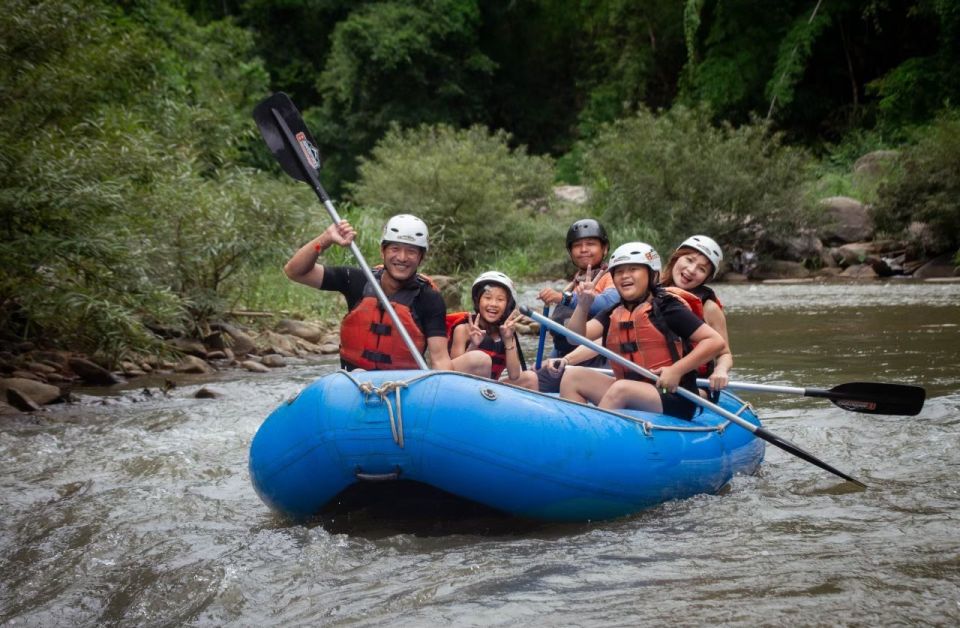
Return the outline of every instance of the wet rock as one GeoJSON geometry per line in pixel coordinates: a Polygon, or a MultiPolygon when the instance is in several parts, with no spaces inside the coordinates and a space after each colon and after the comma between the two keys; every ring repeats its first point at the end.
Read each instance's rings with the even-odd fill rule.
{"type": "Polygon", "coordinates": [[[954,261],[954,254],[945,254],[931,260],[922,265],[913,272],[913,276],[919,279],[953,277],[958,275],[958,268],[954,261]]]}
{"type": "Polygon", "coordinates": [[[339,353],[339,343],[325,343],[320,346],[320,352],[325,355],[339,353]]]}
{"type": "Polygon", "coordinates": [[[219,326],[228,336],[230,341],[225,344],[233,351],[236,356],[245,356],[256,352],[256,344],[251,336],[246,333],[235,326],[220,322],[219,326]]]}
{"type": "Polygon", "coordinates": [[[207,351],[203,344],[198,340],[182,338],[174,338],[166,341],[168,345],[183,353],[201,358],[206,358],[207,351]]]}
{"type": "Polygon", "coordinates": [[[276,332],[303,339],[311,343],[316,343],[323,336],[324,331],[318,324],[290,319],[281,319],[276,326],[276,332]]]}
{"type": "Polygon", "coordinates": [[[819,235],[823,241],[833,244],[856,242],[870,239],[874,229],[873,221],[867,206],[855,199],[847,197],[838,196],[823,199],[819,202],[823,205],[825,212],[825,226],[820,229],[819,235]]]}
{"type": "Polygon", "coordinates": [[[2,400],[0,400],[0,416],[8,415],[12,415],[19,414],[18,410],[9,404],[2,400]]]}
{"type": "Polygon", "coordinates": [[[19,391],[15,388],[11,388],[6,390],[6,398],[9,405],[23,412],[30,412],[40,410],[41,406],[27,395],[19,391]]]}
{"type": "Polygon", "coordinates": [[[97,386],[109,386],[120,382],[121,380],[108,370],[84,358],[72,357],[68,359],[68,366],[85,384],[97,386]]]}
{"type": "Polygon", "coordinates": [[[203,337],[202,343],[208,352],[213,351],[222,351],[226,346],[226,342],[221,331],[215,331],[203,337]]]}
{"type": "Polygon", "coordinates": [[[240,363],[241,366],[248,371],[252,372],[261,373],[265,373],[270,371],[270,368],[258,362],[251,360],[247,360],[240,363]]]}
{"type": "Polygon", "coordinates": [[[3,397],[6,397],[6,393],[11,390],[14,390],[22,396],[27,397],[38,404],[43,405],[57,401],[62,398],[62,393],[58,387],[48,384],[28,379],[20,378],[5,378],[0,380],[0,390],[4,393],[3,397]]]}
{"type": "Polygon", "coordinates": [[[174,367],[174,371],[180,373],[188,373],[201,374],[213,372],[213,368],[208,363],[194,355],[187,355],[174,367]]]}
{"type": "Polygon", "coordinates": [[[223,393],[217,390],[204,386],[199,389],[195,394],[194,397],[200,399],[213,399],[223,397],[223,393]]]}
{"type": "Polygon", "coordinates": [[[286,362],[285,358],[281,355],[277,354],[270,354],[262,356],[262,365],[272,368],[286,367],[286,362]]]}
{"type": "Polygon", "coordinates": [[[865,263],[863,264],[855,264],[850,266],[840,273],[839,277],[861,280],[871,280],[879,278],[877,273],[870,264],[865,263]]]}
{"type": "Polygon", "coordinates": [[[207,360],[223,360],[227,359],[227,355],[225,351],[219,350],[211,351],[207,354],[207,360]]]}
{"type": "Polygon", "coordinates": [[[756,269],[751,276],[753,279],[792,279],[805,278],[810,276],[810,271],[798,262],[783,260],[764,260],[756,269]]]}

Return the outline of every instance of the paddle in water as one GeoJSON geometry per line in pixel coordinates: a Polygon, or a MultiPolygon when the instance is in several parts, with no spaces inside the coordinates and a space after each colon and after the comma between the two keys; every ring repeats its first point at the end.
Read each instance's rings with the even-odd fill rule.
{"type": "MultiPolygon", "coordinates": [[[[743,382],[729,382],[726,387],[737,390],[800,395],[810,397],[828,399],[842,409],[849,411],[876,414],[914,416],[922,410],[925,400],[925,389],[917,386],[898,384],[858,382],[840,384],[830,389],[806,388],[758,384],[743,382]]],[[[710,386],[707,379],[697,379],[697,386],[704,388],[710,386]]]]}
{"type": "MultiPolygon", "coordinates": [[[[266,143],[285,172],[292,177],[309,184],[322,202],[334,223],[340,223],[341,219],[320,182],[317,174],[320,167],[320,155],[315,141],[306,127],[298,110],[286,94],[278,92],[258,103],[254,109],[253,117],[266,143]]],[[[349,247],[381,304],[392,320],[402,339],[420,368],[424,370],[428,368],[423,357],[417,349],[398,315],[383,291],[379,281],[375,277],[355,242],[351,242],[349,247]]]]}
{"type": "MultiPolygon", "coordinates": [[[[755,425],[717,405],[680,386],[675,393],[704,408],[708,409],[751,432],[756,436],[784,450],[858,486],[866,488],[864,483],[824,462],[790,442],[761,427],[755,425]]],[[[546,325],[551,329],[566,336],[571,340],[592,350],[612,361],[616,362],[654,382],[658,379],[654,373],[643,367],[567,328],[533,311],[522,305],[521,312],[542,325],[546,325]]]]}

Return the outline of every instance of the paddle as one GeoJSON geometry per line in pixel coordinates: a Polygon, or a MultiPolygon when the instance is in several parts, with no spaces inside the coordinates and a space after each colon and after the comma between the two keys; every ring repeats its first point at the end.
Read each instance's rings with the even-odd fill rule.
{"type": "MultiPolygon", "coordinates": [[[[320,167],[320,158],[316,143],[306,127],[298,110],[285,93],[277,92],[259,103],[254,109],[253,117],[266,143],[285,172],[292,177],[309,184],[322,202],[334,223],[339,224],[341,219],[320,182],[317,173],[320,167]]],[[[390,316],[401,337],[420,368],[424,370],[428,368],[423,357],[416,348],[406,329],[382,289],[380,283],[374,276],[355,241],[349,247],[384,309],[390,316]]]]}
{"type": "MultiPolygon", "coordinates": [[[[546,333],[547,333],[546,327],[540,326],[538,346],[535,363],[535,369],[538,370],[541,368],[543,355],[545,346],[546,333]]],[[[543,308],[542,315],[546,317],[549,316],[549,312],[550,308],[549,304],[545,304],[543,308]]]]}
{"type": "MultiPolygon", "coordinates": [[[[742,382],[729,382],[727,387],[732,389],[750,391],[800,395],[808,397],[825,398],[844,410],[864,413],[915,416],[921,411],[925,400],[925,389],[916,386],[897,384],[858,382],[840,384],[830,389],[806,388],[757,384],[742,382]]],[[[709,381],[705,379],[697,379],[697,385],[703,388],[709,387],[709,381]]]]}
{"type": "MultiPolygon", "coordinates": [[[[713,403],[700,397],[697,393],[679,387],[675,393],[704,408],[708,409],[747,430],[756,436],[788,452],[848,481],[865,488],[865,484],[813,456],[799,447],[761,427],[757,426],[713,403]]],[[[534,312],[524,305],[520,311],[529,317],[576,342],[653,381],[657,381],[657,376],[649,370],[634,363],[581,335],[576,333],[557,323],[534,312]]]]}

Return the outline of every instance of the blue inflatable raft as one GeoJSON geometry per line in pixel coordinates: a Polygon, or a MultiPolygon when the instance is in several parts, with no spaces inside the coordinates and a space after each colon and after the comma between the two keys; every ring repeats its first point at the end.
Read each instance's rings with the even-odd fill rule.
{"type": "MultiPolygon", "coordinates": [[[[338,372],[322,377],[273,412],[260,427],[251,444],[249,465],[252,481],[259,496],[274,511],[297,521],[315,515],[353,484],[409,479],[513,515],[551,521],[601,520],[630,514],[669,500],[718,491],[737,473],[752,474],[764,458],[764,441],[711,412],[702,412],[692,421],[636,411],[611,412],[457,372],[409,371],[338,372]]],[[[759,426],[760,422],[749,405],[724,391],[718,405],[759,426]]]]}

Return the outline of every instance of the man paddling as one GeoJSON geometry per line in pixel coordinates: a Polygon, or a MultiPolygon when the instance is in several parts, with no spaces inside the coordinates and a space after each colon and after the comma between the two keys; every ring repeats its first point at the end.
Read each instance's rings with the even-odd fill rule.
{"type": "MultiPolygon", "coordinates": [[[[416,369],[419,365],[400,335],[393,328],[394,322],[379,303],[373,288],[360,268],[317,264],[319,256],[333,244],[348,248],[357,234],[348,221],[340,221],[300,248],[285,265],[284,271],[291,280],[320,290],[340,292],[345,297],[349,311],[341,323],[340,359],[342,367],[348,370],[360,368],[369,370],[416,369]]],[[[447,370],[452,368],[447,346],[444,303],[442,297],[429,280],[417,272],[428,249],[428,228],[422,220],[412,215],[401,214],[392,217],[385,225],[381,239],[382,268],[373,273],[402,322],[415,347],[422,354],[427,351],[433,368],[447,370]]]]}

